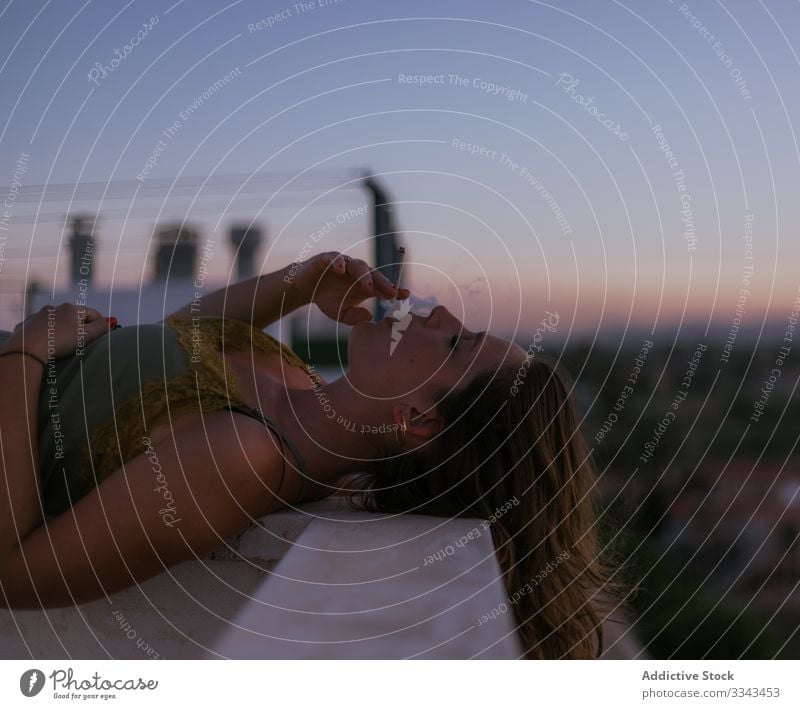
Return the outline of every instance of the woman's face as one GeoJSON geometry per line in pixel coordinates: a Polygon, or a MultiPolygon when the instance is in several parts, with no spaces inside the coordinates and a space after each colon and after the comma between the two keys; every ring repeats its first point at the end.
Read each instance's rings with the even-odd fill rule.
{"type": "Polygon", "coordinates": [[[507,340],[484,332],[478,333],[465,329],[460,321],[443,306],[437,306],[427,318],[410,314],[410,321],[404,330],[399,330],[403,322],[388,318],[378,322],[362,322],[353,327],[350,335],[348,352],[349,364],[348,379],[363,394],[378,398],[392,399],[443,386],[448,389],[465,385],[480,371],[497,368],[502,361],[522,362],[526,355],[525,350],[507,340]],[[392,353],[393,329],[396,346],[392,353]]]}

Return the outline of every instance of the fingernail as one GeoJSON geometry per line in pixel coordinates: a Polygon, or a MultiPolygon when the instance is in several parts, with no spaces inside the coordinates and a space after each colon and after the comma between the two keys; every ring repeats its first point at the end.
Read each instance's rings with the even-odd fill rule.
{"type": "Polygon", "coordinates": [[[110,317],[106,317],[106,321],[111,329],[114,329],[117,325],[117,320],[115,317],[111,316],[110,317]]]}

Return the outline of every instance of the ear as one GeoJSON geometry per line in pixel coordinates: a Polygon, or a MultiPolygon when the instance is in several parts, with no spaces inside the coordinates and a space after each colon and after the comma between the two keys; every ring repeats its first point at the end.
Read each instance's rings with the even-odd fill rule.
{"type": "Polygon", "coordinates": [[[393,410],[394,421],[398,426],[402,426],[404,421],[407,428],[407,441],[411,441],[416,445],[423,443],[440,431],[443,423],[440,416],[434,411],[422,411],[412,404],[401,404],[395,406],[393,410]]]}

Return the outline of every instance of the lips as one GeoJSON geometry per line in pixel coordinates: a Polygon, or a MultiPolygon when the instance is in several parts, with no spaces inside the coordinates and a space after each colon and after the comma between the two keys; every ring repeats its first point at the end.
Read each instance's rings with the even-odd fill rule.
{"type": "MultiPolygon", "coordinates": [[[[434,316],[438,308],[442,308],[445,306],[437,305],[433,309],[429,315],[425,316],[412,312],[407,313],[411,316],[413,322],[417,320],[426,325],[434,316]]],[[[391,315],[387,315],[379,322],[383,323],[387,322],[392,323],[399,322],[403,319],[394,317],[391,315]]]]}

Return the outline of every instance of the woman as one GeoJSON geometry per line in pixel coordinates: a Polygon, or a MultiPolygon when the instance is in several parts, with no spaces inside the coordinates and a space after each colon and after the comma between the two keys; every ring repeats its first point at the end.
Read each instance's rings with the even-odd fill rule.
{"type": "Polygon", "coordinates": [[[362,261],[331,252],[213,293],[157,323],[111,330],[99,312],[67,305],[44,309],[21,324],[0,350],[0,386],[5,393],[0,415],[4,493],[0,498],[0,596],[8,607],[58,606],[84,602],[140,582],[179,562],[207,554],[259,516],[348,487],[355,508],[487,518],[528,658],[596,657],[602,648],[600,600],[615,597],[597,542],[594,474],[580,435],[568,385],[549,364],[502,338],[469,331],[441,305],[426,318],[413,315],[374,323],[361,304],[368,297],[409,297],[362,261]],[[314,303],[328,316],[351,326],[348,375],[326,384],[292,352],[260,330],[308,302],[314,303]],[[38,440],[38,456],[31,456],[32,440],[38,440]]]}

